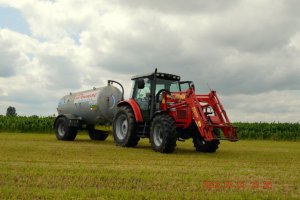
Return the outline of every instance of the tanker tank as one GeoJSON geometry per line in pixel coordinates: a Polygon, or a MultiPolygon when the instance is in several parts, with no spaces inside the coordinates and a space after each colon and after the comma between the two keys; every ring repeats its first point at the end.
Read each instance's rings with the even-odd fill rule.
{"type": "Polygon", "coordinates": [[[73,93],[66,95],[59,100],[59,103],[57,108],[58,114],[54,122],[53,127],[55,129],[57,140],[74,140],[77,134],[77,130],[88,130],[89,135],[92,140],[105,140],[110,132],[106,130],[100,130],[96,129],[96,125],[111,125],[115,114],[118,108],[117,105],[119,102],[123,100],[124,93],[124,89],[122,85],[117,81],[109,80],[107,86],[96,88],[89,90],[73,93]],[[122,91],[116,87],[112,85],[114,83],[118,84],[122,91]]]}
{"type": "Polygon", "coordinates": [[[67,95],[60,99],[57,110],[59,115],[64,114],[71,114],[82,118],[82,122],[86,124],[111,124],[112,121],[117,108],[117,103],[121,100],[122,96],[121,91],[117,88],[111,85],[75,93],[71,93],[67,95]]]}

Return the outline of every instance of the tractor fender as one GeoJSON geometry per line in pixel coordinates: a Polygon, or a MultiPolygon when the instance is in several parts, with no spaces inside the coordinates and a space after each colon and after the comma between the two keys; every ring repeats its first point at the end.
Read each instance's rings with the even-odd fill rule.
{"type": "Polygon", "coordinates": [[[158,110],[160,111],[156,111],[151,118],[151,121],[153,121],[154,117],[157,117],[155,116],[160,115],[164,113],[168,113],[164,110],[158,110]]]}
{"type": "Polygon", "coordinates": [[[74,115],[72,114],[61,114],[57,116],[53,124],[53,128],[55,128],[56,123],[59,118],[65,118],[68,122],[68,126],[71,127],[79,127],[79,126],[81,123],[82,118],[74,115]]]}
{"type": "Polygon", "coordinates": [[[119,102],[117,106],[119,107],[124,106],[128,106],[133,110],[136,121],[137,122],[143,122],[143,119],[140,107],[139,106],[134,99],[130,99],[128,100],[119,102]]]}

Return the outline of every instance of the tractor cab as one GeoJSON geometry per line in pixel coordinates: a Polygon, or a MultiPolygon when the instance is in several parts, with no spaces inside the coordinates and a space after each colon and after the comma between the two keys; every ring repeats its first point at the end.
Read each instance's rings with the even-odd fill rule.
{"type": "Polygon", "coordinates": [[[149,121],[153,115],[159,108],[159,102],[161,101],[162,93],[165,92],[176,92],[181,91],[182,86],[189,82],[180,82],[180,76],[175,75],[171,74],[156,72],[150,74],[140,75],[132,77],[132,81],[133,79],[131,98],[135,100],[135,102],[139,105],[144,121],[149,121]]]}

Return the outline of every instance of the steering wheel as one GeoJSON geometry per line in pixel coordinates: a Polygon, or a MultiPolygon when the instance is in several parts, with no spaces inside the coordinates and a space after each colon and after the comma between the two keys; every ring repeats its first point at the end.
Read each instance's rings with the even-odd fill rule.
{"type": "Polygon", "coordinates": [[[165,89],[162,89],[158,91],[155,97],[157,103],[158,101],[159,103],[159,97],[162,92],[166,92],[167,94],[171,95],[171,92],[169,90],[165,89]]]}

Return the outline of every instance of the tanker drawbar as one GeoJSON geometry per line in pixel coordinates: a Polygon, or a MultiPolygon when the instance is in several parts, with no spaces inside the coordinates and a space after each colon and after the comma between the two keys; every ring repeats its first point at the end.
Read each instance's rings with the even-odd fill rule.
{"type": "Polygon", "coordinates": [[[107,86],[96,88],[89,90],[73,93],[65,96],[60,99],[57,107],[58,115],[54,123],[54,127],[56,134],[57,139],[62,140],[74,140],[77,134],[77,131],[81,129],[87,129],[89,132],[90,138],[94,140],[105,140],[108,135],[107,131],[96,130],[94,125],[111,125],[115,114],[117,110],[117,104],[123,99],[124,91],[123,86],[119,83],[115,81],[109,80],[107,86]],[[118,84],[122,91],[113,85],[113,83],[118,84]]]}

